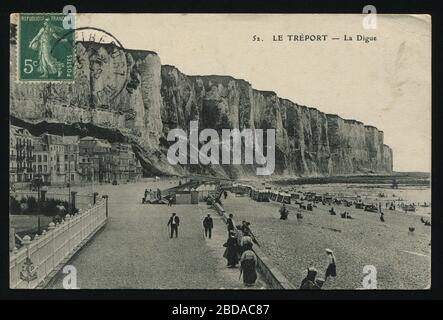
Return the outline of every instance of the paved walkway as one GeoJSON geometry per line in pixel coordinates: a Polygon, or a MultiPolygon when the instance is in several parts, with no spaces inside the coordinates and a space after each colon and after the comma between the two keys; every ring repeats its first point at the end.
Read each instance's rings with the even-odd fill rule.
{"type": "MultiPolygon", "coordinates": [[[[101,193],[109,194],[110,218],[106,227],[68,263],[77,267],[77,286],[82,289],[106,288],[119,289],[219,289],[245,288],[239,278],[239,269],[226,269],[226,261],[222,256],[224,249],[223,244],[226,239],[226,230],[223,220],[205,205],[180,205],[174,206],[141,204],[141,198],[146,184],[137,183],[118,186],[102,186],[101,193]],[[178,238],[170,239],[166,225],[171,213],[175,211],[181,220],[178,238]],[[202,219],[209,212],[213,213],[215,227],[212,239],[205,239],[201,223],[202,219]]],[[[59,273],[51,288],[62,288],[63,274],[59,273]]],[[[164,189],[173,185],[162,181],[147,187],[164,189]]],[[[259,281],[256,288],[262,287],[263,283],[259,281]]]]}

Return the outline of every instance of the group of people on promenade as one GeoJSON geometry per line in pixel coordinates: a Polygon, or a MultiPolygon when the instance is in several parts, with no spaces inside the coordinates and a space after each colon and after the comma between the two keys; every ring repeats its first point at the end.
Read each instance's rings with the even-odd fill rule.
{"type": "Polygon", "coordinates": [[[243,276],[243,283],[247,286],[253,286],[257,279],[257,265],[258,261],[255,253],[252,249],[254,245],[254,242],[258,244],[250,228],[250,223],[243,220],[241,225],[234,225],[233,215],[230,213],[226,222],[227,226],[228,238],[223,246],[226,247],[225,251],[223,255],[226,259],[228,268],[236,268],[240,262],[240,277],[243,276]]]}
{"type": "MultiPolygon", "coordinates": [[[[232,213],[226,221],[227,226],[228,236],[227,241],[222,245],[226,248],[222,257],[226,258],[228,268],[236,268],[240,262],[240,279],[243,275],[243,283],[247,286],[253,286],[257,279],[257,257],[254,251],[252,250],[254,243],[258,243],[250,228],[250,223],[246,221],[242,221],[242,225],[235,226],[232,213]]],[[[178,237],[178,231],[180,220],[176,213],[172,213],[172,214],[168,221],[167,225],[170,230],[170,238],[178,237]]],[[[205,237],[211,239],[212,235],[212,230],[214,225],[213,220],[209,213],[202,221],[205,237]]]]}
{"type": "MultiPolygon", "coordinates": [[[[258,261],[257,256],[253,249],[254,243],[259,245],[250,227],[250,222],[244,221],[240,224],[235,225],[233,215],[230,213],[226,220],[227,232],[227,240],[223,245],[225,249],[223,256],[227,261],[227,268],[236,268],[239,264],[240,273],[239,278],[243,277],[243,282],[245,286],[254,286],[258,278],[257,271],[257,267],[258,261]]],[[[336,260],[332,250],[326,249],[328,261],[324,278],[317,278],[318,271],[313,267],[308,267],[306,276],[302,281],[299,289],[321,289],[326,280],[330,277],[336,277],[336,260]]],[[[180,218],[173,212],[167,224],[170,229],[170,238],[178,237],[178,229],[180,222],[180,218]]],[[[205,237],[211,239],[214,223],[210,214],[207,215],[202,222],[205,237]]],[[[283,215],[286,208],[283,208],[283,215]]]]}

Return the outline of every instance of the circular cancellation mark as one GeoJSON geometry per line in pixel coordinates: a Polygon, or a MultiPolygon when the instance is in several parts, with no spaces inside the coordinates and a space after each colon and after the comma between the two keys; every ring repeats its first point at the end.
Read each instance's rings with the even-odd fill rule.
{"type": "Polygon", "coordinates": [[[52,51],[59,45],[72,45],[76,46],[76,43],[81,42],[84,49],[76,48],[76,54],[75,69],[78,70],[84,68],[85,64],[89,64],[90,76],[99,82],[106,84],[93,90],[93,105],[101,105],[113,100],[121,93],[127,84],[128,80],[128,63],[125,52],[125,49],[119,40],[110,33],[102,29],[93,27],[82,27],[71,29],[64,34],[54,43],[52,51]],[[62,40],[71,36],[74,32],[75,40],[73,44],[62,40]],[[87,63],[86,59],[90,60],[87,63]]]}

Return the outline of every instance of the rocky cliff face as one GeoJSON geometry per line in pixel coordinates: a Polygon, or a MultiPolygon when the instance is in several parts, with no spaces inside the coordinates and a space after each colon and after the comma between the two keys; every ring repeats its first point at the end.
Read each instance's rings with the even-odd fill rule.
{"type": "Polygon", "coordinates": [[[123,135],[131,142],[147,173],[156,174],[183,174],[189,172],[235,177],[248,176],[256,173],[252,165],[188,166],[172,166],[167,162],[166,155],[168,144],[166,137],[169,130],[175,128],[188,129],[190,120],[198,120],[199,129],[212,128],[217,130],[235,128],[241,129],[246,128],[276,129],[276,166],[274,174],[300,176],[349,174],[367,172],[392,172],[392,150],[383,143],[383,132],[354,120],[345,120],[336,115],[325,114],[313,108],[309,108],[279,97],[273,92],[255,90],[248,82],[227,76],[186,76],[173,66],[161,65],[159,56],[155,52],[130,50],[123,51],[111,45],[91,43],[77,43],[76,83],[22,84],[16,82],[16,45],[11,43],[10,113],[13,117],[35,124],[43,122],[59,122],[69,125],[92,124],[97,127],[114,130],[123,135]],[[116,64],[124,71],[116,72],[116,64]]]}

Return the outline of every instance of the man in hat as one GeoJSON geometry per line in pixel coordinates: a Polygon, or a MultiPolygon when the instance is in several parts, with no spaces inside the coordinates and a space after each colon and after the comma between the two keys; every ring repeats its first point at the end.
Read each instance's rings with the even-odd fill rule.
{"type": "Polygon", "coordinates": [[[332,250],[328,248],[326,248],[327,257],[328,261],[328,265],[326,269],[325,276],[325,280],[324,278],[325,282],[329,276],[336,277],[336,260],[332,250]]]}
{"type": "Polygon", "coordinates": [[[211,239],[213,224],[213,220],[209,213],[203,220],[203,225],[205,232],[205,237],[207,237],[210,239],[211,239]]]}
{"type": "Polygon", "coordinates": [[[178,235],[178,229],[180,221],[179,217],[175,214],[177,213],[172,213],[172,215],[169,220],[167,225],[170,226],[170,238],[174,238],[173,237],[174,232],[177,239],[178,235]]]}

